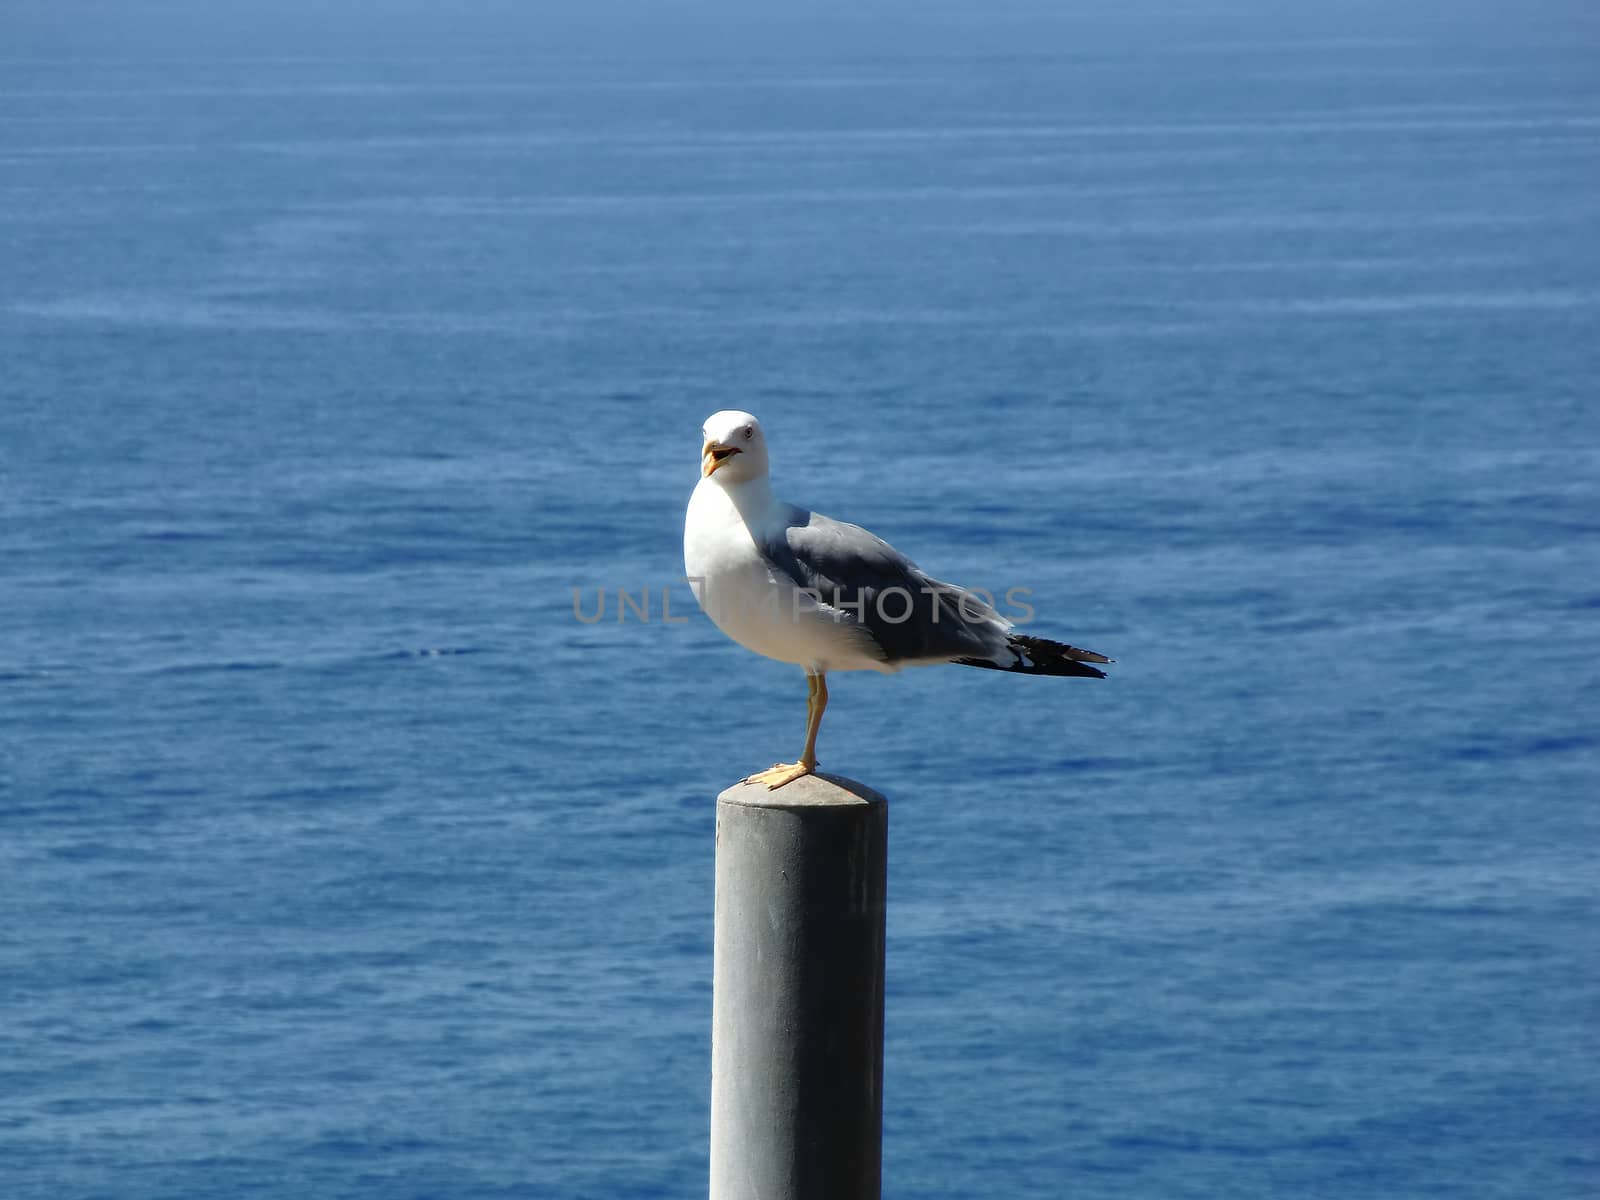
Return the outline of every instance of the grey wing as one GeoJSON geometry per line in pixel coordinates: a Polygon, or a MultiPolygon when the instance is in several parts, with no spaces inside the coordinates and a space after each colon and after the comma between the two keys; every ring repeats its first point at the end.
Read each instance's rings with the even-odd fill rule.
{"type": "Polygon", "coordinates": [[[769,563],[814,595],[831,617],[856,626],[880,649],[885,663],[944,661],[1005,655],[1010,625],[981,597],[964,588],[934,580],[887,543],[865,529],[797,508],[783,531],[783,539],[762,547],[769,563]]]}

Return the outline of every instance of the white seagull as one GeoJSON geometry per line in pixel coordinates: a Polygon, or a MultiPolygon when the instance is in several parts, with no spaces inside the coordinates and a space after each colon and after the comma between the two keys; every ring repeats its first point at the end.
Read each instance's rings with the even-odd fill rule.
{"type": "Polygon", "coordinates": [[[1022,635],[982,597],[969,590],[934,579],[870,531],[777,500],[771,491],[767,448],[760,422],[748,412],[724,409],[708,418],[702,430],[701,478],[687,506],[684,565],[697,601],[723,633],[757,654],[803,667],[809,682],[804,750],[796,763],[779,763],[744,780],[774,789],[816,771],[815,742],[828,697],[825,678],[829,670],[874,670],[891,674],[905,667],[951,663],[1031,675],[1105,677],[1092,663],[1111,663],[1106,656],[1058,642],[1022,635]]]}

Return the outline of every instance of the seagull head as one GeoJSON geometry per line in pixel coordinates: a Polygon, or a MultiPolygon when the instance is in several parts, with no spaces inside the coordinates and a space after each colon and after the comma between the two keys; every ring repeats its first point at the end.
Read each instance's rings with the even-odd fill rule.
{"type": "Polygon", "coordinates": [[[735,410],[723,410],[712,415],[703,423],[702,478],[709,478],[715,474],[725,483],[741,482],[764,475],[768,472],[768,460],[763,431],[758,420],[751,413],[735,410]]]}

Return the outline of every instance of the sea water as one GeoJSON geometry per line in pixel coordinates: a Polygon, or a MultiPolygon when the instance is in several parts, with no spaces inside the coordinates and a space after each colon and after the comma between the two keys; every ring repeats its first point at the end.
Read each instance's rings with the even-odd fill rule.
{"type": "Polygon", "coordinates": [[[800,747],[804,677],[724,641],[681,583],[681,524],[706,414],[737,406],[762,417],[780,496],[875,529],[937,577],[1025,599],[1030,630],[1115,656],[1106,682],[947,669],[833,677],[820,759],[891,796],[884,1195],[898,1198],[1575,1197],[1600,1189],[1600,734],[1600,23],[1586,5],[1407,1],[1292,14],[1264,0],[1088,5],[211,4],[11,0],[0,20],[0,1192],[14,1200],[72,1197],[663,1197],[701,1194],[707,1166],[714,795],[800,747]]]}

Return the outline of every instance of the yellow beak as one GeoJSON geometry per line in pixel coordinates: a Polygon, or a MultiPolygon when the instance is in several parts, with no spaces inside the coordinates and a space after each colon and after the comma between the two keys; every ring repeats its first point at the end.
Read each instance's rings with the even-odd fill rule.
{"type": "Polygon", "coordinates": [[[704,442],[702,449],[702,478],[708,478],[733,455],[740,452],[737,447],[729,446],[709,439],[704,442]]]}

